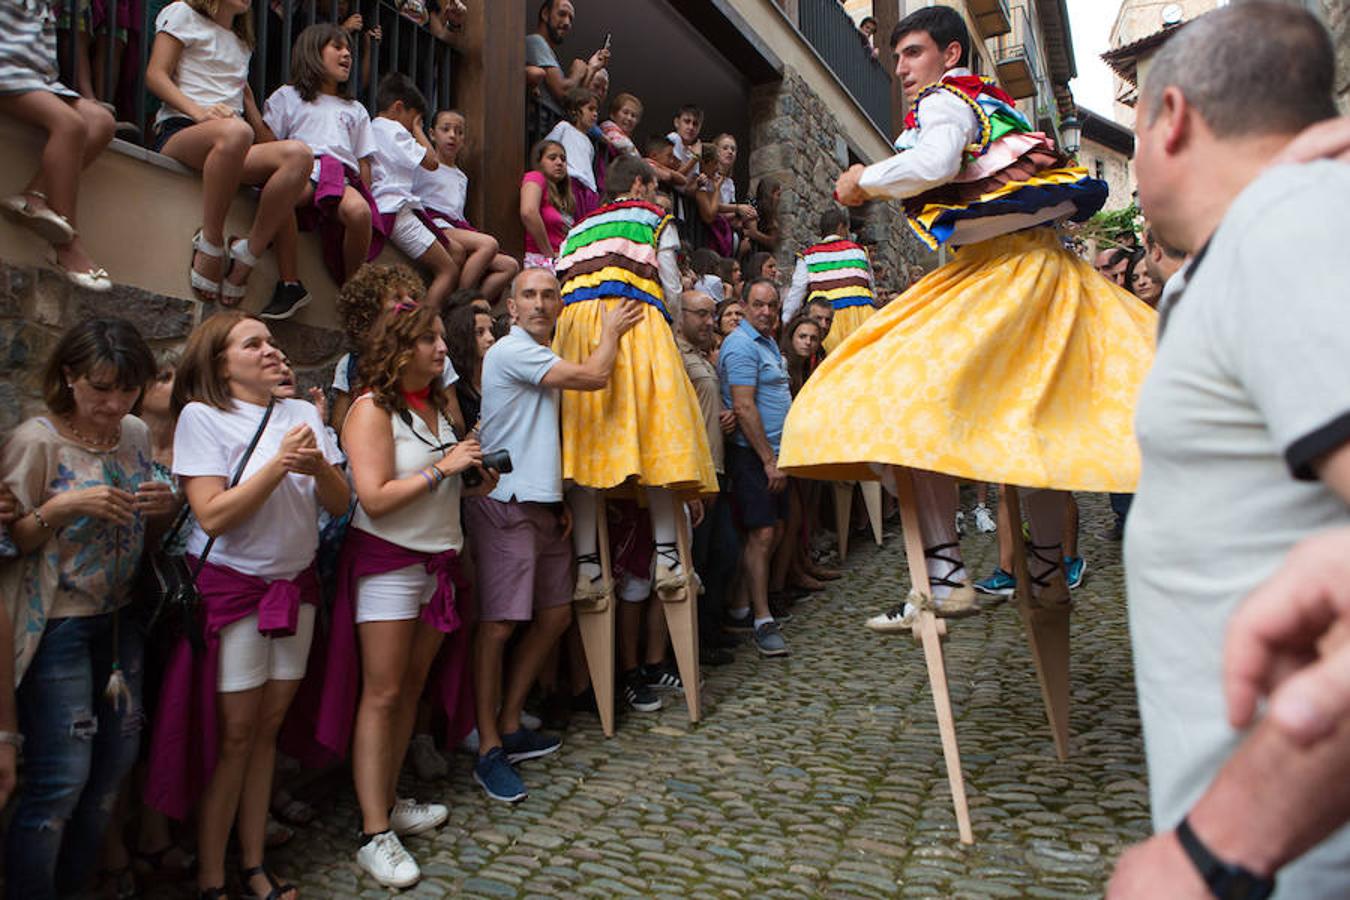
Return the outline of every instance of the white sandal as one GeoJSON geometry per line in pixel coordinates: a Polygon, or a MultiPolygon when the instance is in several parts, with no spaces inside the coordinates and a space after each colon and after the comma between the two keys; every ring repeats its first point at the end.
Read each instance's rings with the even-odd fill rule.
{"type": "Polygon", "coordinates": [[[249,242],[247,238],[240,238],[229,242],[228,248],[230,263],[220,285],[221,304],[230,307],[236,306],[243,300],[247,293],[247,280],[242,284],[234,284],[228,281],[229,270],[233,268],[235,261],[249,267],[251,276],[253,270],[258,265],[259,259],[249,251],[249,242]]]}
{"type": "Polygon", "coordinates": [[[44,193],[36,191],[27,191],[0,200],[0,209],[21,226],[27,228],[49,243],[55,246],[64,246],[75,239],[76,231],[67,219],[50,208],[36,208],[30,203],[30,198],[40,200],[45,204],[48,200],[44,193]]]}
{"type": "MultiPolygon", "coordinates": [[[[211,243],[204,238],[200,227],[192,238],[192,251],[189,262],[190,284],[191,289],[208,301],[221,299],[221,283],[210,279],[195,270],[195,257],[198,252],[212,258],[226,260],[226,249],[211,243]]],[[[222,268],[227,270],[228,265],[223,263],[222,268]]]]}

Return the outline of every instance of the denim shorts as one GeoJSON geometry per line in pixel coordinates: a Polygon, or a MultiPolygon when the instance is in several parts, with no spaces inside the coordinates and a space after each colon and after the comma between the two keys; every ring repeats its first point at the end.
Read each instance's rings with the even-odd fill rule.
{"type": "Polygon", "coordinates": [[[154,129],[154,144],[153,149],[157,152],[162,152],[162,149],[172,137],[181,131],[198,124],[194,119],[182,116],[173,116],[156,125],[154,129]]]}

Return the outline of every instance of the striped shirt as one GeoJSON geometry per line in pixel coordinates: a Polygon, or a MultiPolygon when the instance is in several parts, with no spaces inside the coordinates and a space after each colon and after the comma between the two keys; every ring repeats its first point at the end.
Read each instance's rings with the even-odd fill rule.
{"type": "Polygon", "coordinates": [[[805,302],[819,295],[827,298],[836,311],[853,306],[874,305],[875,298],[872,275],[867,253],[862,246],[850,240],[832,236],[810,247],[799,256],[793,279],[783,310],[785,322],[802,309],[805,302]]]}
{"type": "Polygon", "coordinates": [[[671,219],[657,206],[638,200],[620,200],[602,206],[573,227],[565,239],[556,267],[557,274],[562,284],[562,298],[564,305],[593,299],[625,297],[641,300],[655,306],[669,322],[672,317],[663,301],[663,292],[658,261],[659,242],[671,219]]]}

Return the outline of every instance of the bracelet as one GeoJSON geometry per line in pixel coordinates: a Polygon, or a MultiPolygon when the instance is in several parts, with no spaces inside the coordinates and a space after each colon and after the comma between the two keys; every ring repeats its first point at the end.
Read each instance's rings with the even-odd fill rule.
{"type": "MultiPolygon", "coordinates": [[[[46,530],[50,531],[54,530],[53,526],[44,518],[40,511],[40,507],[35,507],[30,512],[33,517],[40,527],[46,530]]],[[[5,732],[0,732],[0,734],[5,734],[5,732]]]]}
{"type": "Polygon", "coordinates": [[[419,474],[426,480],[430,490],[434,491],[437,485],[437,483],[425,468],[424,470],[419,470],[419,474]]]}
{"type": "Polygon", "coordinates": [[[430,467],[435,478],[437,484],[445,480],[448,476],[437,466],[434,465],[430,467]]]}
{"type": "Polygon", "coordinates": [[[9,744],[21,751],[25,740],[24,736],[21,733],[9,731],[0,731],[0,744],[9,744]]]}

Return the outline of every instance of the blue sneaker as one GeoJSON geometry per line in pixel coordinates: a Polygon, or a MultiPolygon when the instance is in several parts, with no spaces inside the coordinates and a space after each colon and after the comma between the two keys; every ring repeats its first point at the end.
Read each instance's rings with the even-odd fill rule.
{"type": "Polygon", "coordinates": [[[549,755],[557,751],[561,745],[561,738],[528,730],[523,727],[515,732],[502,736],[502,746],[508,760],[512,764],[549,755]]]}
{"type": "Polygon", "coordinates": [[[1016,579],[1010,574],[1001,568],[996,567],[993,573],[988,577],[975,581],[973,586],[976,591],[982,594],[993,596],[1009,597],[1013,595],[1016,587],[1016,579]]]}
{"type": "Polygon", "coordinates": [[[524,799],[527,795],[523,781],[508,760],[507,756],[501,747],[495,747],[486,754],[478,758],[474,768],[473,778],[492,799],[513,803],[524,799]]]}
{"type": "Polygon", "coordinates": [[[1065,576],[1067,585],[1070,589],[1077,589],[1083,582],[1087,567],[1084,557],[1064,557],[1065,576]]]}

